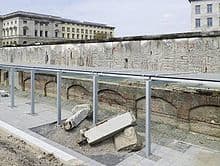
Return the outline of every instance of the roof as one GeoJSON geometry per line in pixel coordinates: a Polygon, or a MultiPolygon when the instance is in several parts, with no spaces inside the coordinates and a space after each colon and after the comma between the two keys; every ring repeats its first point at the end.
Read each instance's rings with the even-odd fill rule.
{"type": "Polygon", "coordinates": [[[190,4],[192,1],[204,1],[202,0],[189,0],[190,4]]]}
{"type": "Polygon", "coordinates": [[[45,14],[34,13],[32,12],[21,11],[17,11],[4,15],[0,16],[0,20],[2,16],[2,19],[6,19],[18,16],[29,17],[34,18],[47,19],[51,20],[58,21],[65,23],[79,24],[83,25],[94,26],[102,27],[106,28],[115,29],[115,27],[109,26],[105,24],[103,24],[92,22],[87,22],[85,21],[83,22],[75,20],[63,18],[58,16],[49,15],[45,14]]]}

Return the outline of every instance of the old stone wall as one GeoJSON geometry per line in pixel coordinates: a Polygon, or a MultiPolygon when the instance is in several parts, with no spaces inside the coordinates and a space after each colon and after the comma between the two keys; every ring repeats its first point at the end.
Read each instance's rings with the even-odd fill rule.
{"type": "Polygon", "coordinates": [[[220,32],[214,32],[205,34],[197,33],[176,34],[157,36],[149,36],[125,38],[114,39],[101,42],[91,41],[87,43],[72,41],[72,43],[60,44],[51,44],[38,46],[16,47],[8,47],[0,48],[0,63],[31,64],[41,64],[54,65],[54,64],[67,67],[81,66],[94,67],[99,67],[119,69],[125,68],[134,69],[143,69],[149,71],[163,71],[194,72],[220,72],[220,32]]]}
{"type": "MultiPolygon", "coordinates": [[[[202,90],[194,89],[191,87],[188,88],[181,85],[171,84],[153,86],[152,95],[152,119],[153,121],[172,125],[178,128],[210,135],[220,137],[220,94],[219,90],[202,90]]],[[[145,119],[145,88],[143,83],[131,83],[126,80],[118,82],[114,82],[99,81],[99,87],[98,94],[100,103],[108,104],[111,107],[117,107],[119,111],[133,111],[138,119],[145,119]]],[[[88,101],[92,102],[92,79],[72,78],[66,78],[62,80],[62,97],[68,100],[76,99],[83,103],[88,101]]],[[[36,75],[36,90],[46,96],[56,96],[56,77],[52,75],[36,75]]],[[[30,87],[30,73],[24,73],[22,79],[23,85],[22,83],[23,90],[28,90],[30,87]]]]}

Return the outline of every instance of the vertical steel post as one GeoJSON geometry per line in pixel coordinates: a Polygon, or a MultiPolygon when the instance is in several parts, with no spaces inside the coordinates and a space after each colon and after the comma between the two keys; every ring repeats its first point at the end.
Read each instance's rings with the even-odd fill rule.
{"type": "Polygon", "coordinates": [[[150,79],[146,81],[146,107],[145,105],[146,111],[146,122],[145,126],[146,124],[145,130],[146,128],[145,142],[146,146],[145,144],[146,152],[146,157],[149,157],[151,154],[151,79],[150,79]]]}
{"type": "Polygon", "coordinates": [[[35,91],[34,93],[35,89],[35,70],[31,70],[31,114],[35,114],[35,91]]]}
{"type": "Polygon", "coordinates": [[[61,78],[62,74],[60,70],[58,73],[57,71],[57,125],[61,125],[61,86],[62,82],[60,81],[62,81],[61,78]]]}
{"type": "Polygon", "coordinates": [[[10,92],[11,106],[10,104],[11,108],[15,107],[14,96],[14,68],[12,68],[14,67],[10,68],[10,92]]]}
{"type": "Polygon", "coordinates": [[[96,74],[94,75],[93,76],[93,125],[96,125],[97,121],[98,106],[98,75],[96,74]]]}

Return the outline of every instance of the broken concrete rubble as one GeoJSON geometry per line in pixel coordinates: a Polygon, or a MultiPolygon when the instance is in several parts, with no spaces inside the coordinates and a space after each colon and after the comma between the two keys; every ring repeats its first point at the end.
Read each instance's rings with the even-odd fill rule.
{"type": "Polygon", "coordinates": [[[87,131],[84,132],[84,136],[87,138],[87,142],[90,144],[93,144],[108,138],[111,137],[116,134],[120,132],[125,128],[127,127],[135,124],[136,120],[133,114],[129,112],[128,112],[121,115],[115,117],[99,125],[92,128],[87,131]]]}
{"type": "Polygon", "coordinates": [[[65,121],[63,125],[64,125],[64,129],[67,131],[72,129],[80,124],[86,117],[90,115],[91,111],[91,105],[89,104],[84,104],[80,105],[76,105],[72,110],[72,112],[75,114],[69,118],[65,121]]]}
{"type": "Polygon", "coordinates": [[[142,147],[142,143],[141,136],[136,132],[135,127],[131,126],[132,127],[127,127],[124,131],[118,134],[114,137],[114,144],[117,151],[136,151],[141,149],[142,147]]]}
{"type": "Polygon", "coordinates": [[[3,97],[9,97],[9,93],[4,90],[0,90],[0,96],[3,97]]]}

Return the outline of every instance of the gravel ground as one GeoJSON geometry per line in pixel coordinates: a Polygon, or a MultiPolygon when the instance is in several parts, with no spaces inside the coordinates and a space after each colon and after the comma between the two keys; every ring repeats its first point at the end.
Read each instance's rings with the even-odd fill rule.
{"type": "Polygon", "coordinates": [[[64,164],[59,161],[59,160],[55,158],[53,154],[48,154],[37,150],[33,148],[27,144],[23,141],[5,133],[1,131],[0,132],[0,165],[3,166],[64,166],[64,164]]]}

